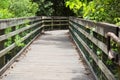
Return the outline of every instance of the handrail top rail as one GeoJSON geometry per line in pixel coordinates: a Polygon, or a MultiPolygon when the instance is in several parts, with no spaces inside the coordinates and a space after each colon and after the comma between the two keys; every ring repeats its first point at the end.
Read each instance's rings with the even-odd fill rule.
{"type": "MultiPolygon", "coordinates": [[[[41,17],[42,19],[51,18],[59,18],[57,19],[61,18],[60,19],[64,18],[68,18],[64,16],[32,16],[30,17],[22,17],[14,18],[4,19],[0,19],[0,23],[4,22],[8,22],[16,20],[20,20],[29,19],[27,20],[32,19],[36,19],[41,17]]],[[[102,22],[97,22],[90,20],[86,20],[81,18],[73,17],[68,17],[71,18],[76,19],[86,23],[88,23],[85,25],[90,24],[92,26],[96,25],[95,24],[101,27],[109,26],[114,27],[120,27],[118,26],[113,24],[102,22]]]]}
{"type": "Polygon", "coordinates": [[[120,41],[119,37],[114,34],[115,33],[109,32],[107,33],[107,37],[109,37],[113,39],[118,45],[120,45],[120,41]]]}
{"type": "Polygon", "coordinates": [[[120,27],[120,26],[117,26],[117,25],[105,22],[96,22],[91,20],[87,20],[82,18],[73,17],[69,17],[75,19],[79,21],[82,21],[83,24],[84,22],[87,23],[92,26],[96,25],[102,27],[110,26],[113,27],[120,27]]]}
{"type": "Polygon", "coordinates": [[[14,18],[4,19],[0,19],[0,22],[4,22],[9,21],[18,20],[31,19],[40,18],[42,16],[33,16],[29,17],[22,17],[14,18]]]}
{"type": "Polygon", "coordinates": [[[61,16],[33,16],[29,17],[24,17],[12,18],[4,19],[0,19],[0,23],[3,22],[7,22],[11,21],[18,20],[31,19],[35,19],[40,18],[40,17],[44,19],[45,18],[60,18],[60,19],[64,18],[68,18],[69,17],[61,16]]]}
{"type": "Polygon", "coordinates": [[[4,19],[0,19],[0,30],[10,27],[22,24],[28,22],[37,21],[35,20],[40,20],[41,18],[41,16],[36,16],[32,17],[26,17],[16,18],[4,19]]]}
{"type": "Polygon", "coordinates": [[[65,19],[69,17],[63,16],[42,16],[42,19],[65,19]]]}

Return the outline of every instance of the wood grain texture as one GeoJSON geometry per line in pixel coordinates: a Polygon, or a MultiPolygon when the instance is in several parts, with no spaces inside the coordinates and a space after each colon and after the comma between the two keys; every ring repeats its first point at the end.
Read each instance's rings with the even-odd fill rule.
{"type": "MultiPolygon", "coordinates": [[[[6,48],[0,51],[0,57],[1,57],[7,53],[7,52],[11,50],[17,46],[16,43],[14,43],[12,44],[6,48]]],[[[39,30],[43,28],[43,26],[42,26],[40,27],[39,27],[33,31],[27,34],[26,36],[22,37],[20,42],[24,41],[25,40],[33,34],[39,30]]]]}
{"type": "Polygon", "coordinates": [[[90,40],[92,41],[90,42],[93,42],[96,46],[97,44],[97,48],[98,47],[107,55],[108,55],[107,46],[106,44],[97,39],[92,35],[81,29],[81,28],[74,24],[70,22],[71,25],[74,25],[74,29],[75,28],[83,34],[90,40]]]}
{"type": "Polygon", "coordinates": [[[112,24],[100,22],[95,22],[90,20],[86,20],[79,18],[73,17],[69,17],[69,20],[81,25],[85,27],[94,28],[94,31],[99,34],[103,36],[106,36],[106,33],[109,32],[114,32],[112,33],[117,34],[118,26],[112,24]]]}
{"type": "Polygon", "coordinates": [[[2,30],[3,29],[7,29],[5,28],[16,26],[21,24],[25,24],[27,22],[31,22],[39,20],[41,20],[41,17],[37,16],[36,17],[32,17],[22,18],[18,18],[4,19],[0,19],[0,29],[2,30]]]}
{"type": "MultiPolygon", "coordinates": [[[[87,51],[88,51],[92,58],[96,63],[102,71],[106,76],[108,79],[109,80],[116,80],[114,76],[111,72],[106,66],[97,56],[88,46],[80,37],[76,32],[73,32],[73,33],[76,37],[81,43],[87,51]]],[[[72,31],[74,30],[70,27],[70,28],[72,31]]]]}
{"type": "Polygon", "coordinates": [[[65,33],[69,32],[65,30],[61,30],[59,31],[49,31],[45,32],[45,34],[34,41],[28,49],[27,48],[28,52],[27,53],[23,53],[23,55],[19,58],[17,62],[15,62],[9,70],[3,75],[2,80],[94,80],[91,75],[91,74],[87,68],[87,71],[85,66],[79,57],[79,56],[73,45],[70,41],[67,34],[65,33]]]}
{"type": "Polygon", "coordinates": [[[29,26],[26,26],[17,30],[14,31],[7,34],[1,35],[0,37],[0,41],[2,41],[9,38],[10,37],[14,36],[24,31],[36,26],[37,25],[42,23],[43,22],[38,22],[29,26]]]}

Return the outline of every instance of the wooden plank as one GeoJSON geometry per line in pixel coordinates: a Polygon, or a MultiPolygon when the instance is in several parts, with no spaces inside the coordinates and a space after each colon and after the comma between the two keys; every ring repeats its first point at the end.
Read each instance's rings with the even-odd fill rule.
{"type": "Polygon", "coordinates": [[[111,32],[108,32],[107,35],[108,38],[109,36],[111,40],[112,39],[116,44],[120,45],[120,40],[118,36],[111,32]]]}
{"type": "Polygon", "coordinates": [[[23,57],[18,58],[19,62],[14,62],[16,63],[12,65],[13,67],[13,68],[9,70],[11,71],[7,74],[7,71],[6,74],[7,76],[3,76],[2,80],[38,80],[75,80],[94,80],[93,76],[91,76],[91,73],[87,67],[85,67],[85,64],[83,64],[82,60],[79,56],[73,45],[71,43],[68,37],[70,35],[66,34],[69,31],[67,30],[60,30],[56,31],[48,31],[44,33],[45,35],[41,35],[43,36],[37,38],[30,46],[30,50],[28,50],[27,55],[25,52],[26,56],[24,56],[24,52],[22,56],[23,57]],[[46,35],[47,33],[49,35],[46,35]],[[29,77],[32,76],[34,77],[29,77]],[[17,66],[14,66],[15,65],[17,66]]]}
{"type": "Polygon", "coordinates": [[[70,35],[74,41],[76,45],[83,57],[89,67],[89,68],[93,74],[95,78],[95,80],[98,80],[98,78],[95,73],[91,65],[87,59],[85,55],[76,41],[73,36],[72,36],[73,30],[72,29],[71,26],[69,26],[69,29],[72,30],[72,31],[72,32],[70,32],[70,35]]]}
{"type": "Polygon", "coordinates": [[[0,69],[0,76],[12,65],[15,61],[23,52],[35,39],[41,34],[39,33],[36,37],[31,40],[22,50],[19,50],[21,51],[16,54],[18,55],[14,55],[16,56],[12,58],[5,66],[0,69]]]}
{"type": "MultiPolygon", "coordinates": [[[[0,68],[2,68],[4,66],[5,62],[5,56],[1,56],[3,57],[0,57],[0,68]]],[[[4,41],[0,41],[0,50],[4,49],[4,41]]],[[[0,35],[3,34],[4,34],[4,30],[1,30],[0,35]]]]}
{"type": "Polygon", "coordinates": [[[70,19],[69,17],[70,21],[74,22],[83,26],[91,29],[92,28],[94,28],[94,32],[95,32],[101,35],[106,37],[106,33],[108,32],[112,32],[116,34],[117,34],[117,28],[118,26],[111,24],[99,22],[94,22],[89,20],[85,20],[83,19],[70,17],[70,19]]]}
{"type": "Polygon", "coordinates": [[[6,53],[16,47],[16,44],[14,43],[12,44],[8,47],[0,51],[0,57],[4,56],[6,53]]]}
{"type": "Polygon", "coordinates": [[[120,27],[118,31],[119,31],[118,34],[119,39],[120,37],[120,27]]]}
{"type": "Polygon", "coordinates": [[[36,17],[24,18],[19,18],[5,19],[1,19],[0,22],[0,29],[4,29],[10,27],[16,26],[22,24],[24,24],[26,22],[30,22],[39,20],[43,19],[41,20],[48,19],[59,19],[57,20],[64,19],[68,19],[68,17],[50,17],[42,16],[44,17],[39,16],[41,17],[37,16],[36,17]]]}
{"type": "MultiPolygon", "coordinates": [[[[89,53],[93,59],[102,71],[106,76],[108,79],[109,80],[116,80],[114,76],[111,72],[105,65],[97,56],[86,44],[75,31],[74,34],[84,47],[89,53]]],[[[70,27],[70,29],[71,29],[71,28],[70,27]]]]}
{"type": "Polygon", "coordinates": [[[15,26],[26,23],[26,22],[30,22],[34,21],[41,20],[41,17],[29,17],[31,18],[27,17],[29,18],[18,18],[4,19],[0,19],[0,29],[5,29],[6,28],[15,26]]]}
{"type": "MultiPolygon", "coordinates": [[[[0,51],[0,57],[1,57],[7,53],[7,52],[11,50],[17,46],[14,42],[13,44],[12,44],[8,47],[0,51]]],[[[41,29],[43,26],[40,27],[29,33],[25,36],[23,38],[22,37],[20,42],[24,41],[25,40],[37,31],[41,29]]]]}
{"type": "Polygon", "coordinates": [[[42,16],[42,20],[47,19],[68,19],[68,17],[65,17],[53,16],[52,17],[42,16]]]}
{"type": "Polygon", "coordinates": [[[65,26],[66,25],[67,26],[69,24],[56,24],[50,25],[52,24],[46,25],[45,24],[42,26],[65,26]]]}
{"type": "Polygon", "coordinates": [[[68,19],[68,17],[57,16],[53,16],[53,19],[68,19]]]}
{"type": "MultiPolygon", "coordinates": [[[[53,20],[53,22],[68,22],[68,20],[53,20]]],[[[44,20],[41,22],[52,22],[52,20],[44,20]]]]}
{"type": "Polygon", "coordinates": [[[38,22],[29,26],[24,27],[15,31],[11,32],[7,34],[1,35],[0,37],[0,41],[2,41],[9,38],[10,37],[14,36],[22,32],[35,26],[43,22],[38,22]]]}
{"type": "Polygon", "coordinates": [[[90,41],[91,39],[91,43],[92,42],[96,45],[107,55],[108,55],[107,46],[108,45],[106,45],[102,42],[95,38],[93,35],[89,34],[85,31],[81,29],[81,28],[74,24],[70,22],[70,24],[74,26],[74,28],[75,28],[88,38],[90,41]]]}
{"type": "Polygon", "coordinates": [[[52,17],[42,16],[42,20],[47,19],[52,19],[52,17]]]}

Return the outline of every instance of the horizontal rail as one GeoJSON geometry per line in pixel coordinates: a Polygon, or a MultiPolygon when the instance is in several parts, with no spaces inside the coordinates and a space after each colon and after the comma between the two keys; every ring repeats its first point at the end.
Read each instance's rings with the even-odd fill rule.
{"type": "MultiPolygon", "coordinates": [[[[100,59],[99,61],[99,59],[96,55],[87,45],[80,37],[77,33],[74,33],[74,34],[77,38],[82,44],[89,53],[96,63],[105,74],[109,80],[115,80],[114,76],[105,65],[100,59]]],[[[70,29],[72,30],[71,27],[70,29]]]]}
{"type": "Polygon", "coordinates": [[[120,28],[119,27],[112,24],[96,22],[91,21],[73,17],[69,17],[69,26],[70,32],[72,36],[72,37],[76,44],[78,48],[81,52],[86,61],[90,67],[91,71],[93,72],[96,77],[96,79],[107,80],[118,80],[120,79],[119,74],[120,76],[120,65],[119,67],[120,61],[120,36],[118,38],[118,35],[120,35],[120,28]],[[118,48],[114,49],[119,52],[117,53],[115,52],[111,49],[117,47],[116,45],[118,45],[118,48]],[[110,57],[115,58],[114,60],[115,60],[114,62],[110,60],[109,56],[110,57]],[[111,39],[115,42],[113,46],[113,42],[110,42],[110,38],[111,39]]]}
{"type": "MultiPolygon", "coordinates": [[[[68,22],[68,20],[53,20],[53,22],[63,22],[68,22]]],[[[41,22],[52,22],[51,20],[44,20],[41,22]]]]}
{"type": "MultiPolygon", "coordinates": [[[[17,46],[16,43],[13,43],[13,44],[6,48],[0,51],[0,57],[1,57],[11,50],[17,46]]],[[[23,42],[25,40],[37,31],[42,28],[44,27],[40,27],[36,29],[28,34],[22,38],[20,42],[23,42]]]]}
{"type": "Polygon", "coordinates": [[[70,20],[74,22],[78,23],[83,26],[86,27],[93,29],[94,27],[94,31],[99,34],[103,36],[106,36],[107,32],[112,32],[116,34],[117,34],[117,28],[118,26],[111,24],[99,22],[94,22],[89,20],[85,20],[80,18],[70,17],[70,20]]]}
{"type": "MultiPolygon", "coordinates": [[[[38,17],[23,18],[19,18],[0,20],[0,31],[4,32],[0,35],[0,47],[1,45],[3,46],[0,50],[0,56],[1,58],[5,56],[6,55],[11,55],[7,53],[10,52],[15,48],[18,46],[14,40],[15,36],[18,35],[22,35],[20,34],[25,32],[27,33],[23,36],[21,38],[19,42],[23,43],[25,41],[35,37],[36,35],[42,31],[42,29],[45,30],[45,29],[49,30],[49,27],[52,31],[55,27],[55,29],[61,29],[66,27],[64,26],[69,26],[69,29],[72,36],[77,46],[80,50],[85,59],[89,65],[93,73],[95,74],[96,78],[97,79],[110,80],[114,80],[119,79],[119,75],[112,72],[117,71],[119,74],[119,70],[117,70],[119,67],[119,65],[114,62],[111,62],[111,64],[108,64],[110,61],[108,57],[109,57],[109,50],[107,49],[112,48],[112,46],[110,40],[111,38],[114,42],[115,40],[115,44],[120,45],[120,40],[118,35],[120,35],[120,29],[116,26],[111,24],[103,23],[99,23],[91,21],[73,17],[60,17],[54,16],[50,17],[44,16],[36,16],[38,17]],[[10,38],[12,38],[13,39],[13,43],[9,46],[4,48],[4,43],[10,38]],[[8,28],[12,28],[13,30],[7,34],[4,33],[5,29],[7,29],[8,28]],[[16,26],[21,26],[22,24],[22,27],[16,30],[15,29],[16,26]],[[25,26],[23,27],[24,24],[28,24],[30,26],[25,26]],[[114,69],[111,69],[111,66],[114,66],[114,69]],[[109,45],[109,48],[108,47],[109,45]]],[[[119,49],[118,52],[120,52],[119,49]]],[[[14,59],[14,56],[13,57],[14,59]]]]}
{"type": "Polygon", "coordinates": [[[5,29],[9,27],[17,26],[18,25],[26,23],[35,21],[40,20],[41,20],[41,17],[32,17],[28,18],[17,18],[5,19],[1,20],[3,19],[0,19],[0,30],[5,29]]]}
{"type": "Polygon", "coordinates": [[[52,17],[42,16],[42,20],[47,19],[67,19],[69,17],[65,17],[53,16],[52,17]]]}
{"type": "Polygon", "coordinates": [[[17,53],[18,54],[14,56],[5,66],[0,69],[0,75],[1,75],[12,65],[15,61],[25,50],[36,38],[40,35],[40,33],[34,38],[23,48],[22,49],[21,51],[17,53]]]}
{"type": "Polygon", "coordinates": [[[33,27],[37,25],[42,23],[43,22],[38,22],[29,26],[25,27],[22,28],[17,30],[10,33],[6,34],[0,36],[0,41],[2,41],[9,38],[10,37],[14,36],[20,33],[33,27]]]}
{"type": "Polygon", "coordinates": [[[43,25],[46,26],[64,26],[64,25],[68,26],[68,24],[50,24],[48,25],[43,25]]]}
{"type": "MultiPolygon", "coordinates": [[[[107,46],[108,45],[106,45],[102,42],[97,39],[90,34],[80,28],[76,25],[74,23],[74,27],[77,29],[83,34],[90,40],[95,44],[102,50],[103,50],[103,52],[107,55],[108,55],[107,46]]],[[[71,22],[69,23],[72,25],[73,25],[71,22]]]]}
{"type": "Polygon", "coordinates": [[[119,37],[114,34],[115,33],[109,32],[107,33],[107,37],[109,37],[115,41],[118,45],[120,45],[120,41],[119,37]]]}
{"type": "MultiPolygon", "coordinates": [[[[0,75],[12,64],[15,59],[17,55],[21,55],[19,53],[20,52],[21,54],[21,49],[23,52],[23,49],[19,48],[18,44],[17,43],[15,39],[17,36],[15,35],[19,35],[21,39],[17,40],[19,43],[23,43],[26,42],[25,45],[30,44],[26,41],[30,41],[31,43],[31,39],[32,39],[42,32],[42,30],[46,28],[46,29],[50,29],[47,27],[52,27],[53,30],[55,26],[55,28],[56,30],[58,26],[58,29],[63,28],[65,27],[63,26],[67,26],[69,25],[68,22],[68,17],[52,17],[40,16],[36,16],[36,17],[20,18],[3,19],[0,19],[0,33],[1,31],[0,36],[0,61],[4,62],[4,64],[0,62],[0,75]],[[9,39],[10,37],[12,41],[12,43],[7,47],[5,47],[5,41],[6,43],[9,39]],[[8,29],[11,28],[11,31],[6,34],[5,31],[6,30],[8,29]],[[5,57],[5,56],[9,56],[8,55],[12,57],[10,60],[5,57]],[[20,51],[18,52],[19,51],[15,51],[14,50],[17,49],[15,48],[20,49],[20,51]],[[4,60],[8,61],[10,62],[5,62],[4,60]],[[19,27],[18,29],[15,27],[19,27]],[[14,51],[15,52],[11,52],[13,51],[14,51]]],[[[20,46],[23,48],[25,47],[20,46]]]]}

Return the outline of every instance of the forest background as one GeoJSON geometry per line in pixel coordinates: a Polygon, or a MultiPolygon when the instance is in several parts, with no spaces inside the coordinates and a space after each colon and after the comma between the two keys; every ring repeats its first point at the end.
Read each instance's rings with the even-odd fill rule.
{"type": "Polygon", "coordinates": [[[120,25],[120,0],[0,0],[0,19],[11,18],[17,17],[21,17],[36,16],[36,15],[39,16],[43,15],[44,16],[75,16],[80,17],[86,19],[97,21],[104,22],[112,23],[113,24],[120,25]]]}

